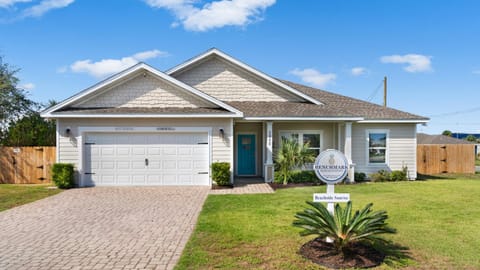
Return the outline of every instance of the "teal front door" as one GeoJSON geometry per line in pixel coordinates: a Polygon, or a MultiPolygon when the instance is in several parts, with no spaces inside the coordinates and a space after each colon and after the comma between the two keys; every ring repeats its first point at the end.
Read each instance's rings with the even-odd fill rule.
{"type": "Polygon", "coordinates": [[[239,134],[237,138],[237,164],[238,168],[237,171],[238,175],[256,175],[255,161],[256,163],[256,153],[255,149],[256,149],[255,135],[251,134],[239,134]]]}

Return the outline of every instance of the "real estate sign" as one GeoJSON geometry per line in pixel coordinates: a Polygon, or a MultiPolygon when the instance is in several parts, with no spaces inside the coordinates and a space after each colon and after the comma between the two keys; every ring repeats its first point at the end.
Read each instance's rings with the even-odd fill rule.
{"type": "Polygon", "coordinates": [[[318,155],[316,159],[313,167],[316,174],[319,179],[327,184],[335,184],[342,181],[346,176],[348,172],[348,168],[349,164],[347,159],[343,153],[337,150],[329,149],[322,152],[318,155]]]}

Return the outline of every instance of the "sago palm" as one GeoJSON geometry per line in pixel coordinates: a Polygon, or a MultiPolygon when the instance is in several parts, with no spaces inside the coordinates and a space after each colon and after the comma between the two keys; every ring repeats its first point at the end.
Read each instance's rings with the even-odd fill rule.
{"type": "Polygon", "coordinates": [[[333,216],[322,203],[316,202],[306,202],[314,208],[308,208],[294,216],[298,219],[293,222],[293,226],[299,227],[303,229],[299,234],[303,236],[312,235],[317,235],[322,238],[332,238],[335,249],[339,252],[344,253],[350,248],[352,244],[361,241],[373,241],[377,240],[386,241],[378,235],[389,233],[396,233],[395,229],[388,226],[386,222],[388,216],[385,210],[373,212],[371,208],[373,204],[368,204],[361,210],[357,210],[352,216],[352,204],[350,200],[344,209],[338,204],[335,205],[333,216]]]}
{"type": "Polygon", "coordinates": [[[279,169],[279,173],[283,178],[283,184],[286,185],[291,174],[292,170],[293,170],[302,166],[306,163],[313,162],[315,161],[315,157],[313,153],[309,148],[309,144],[299,144],[296,139],[290,139],[282,138],[282,143],[275,157],[275,162],[279,169]]]}

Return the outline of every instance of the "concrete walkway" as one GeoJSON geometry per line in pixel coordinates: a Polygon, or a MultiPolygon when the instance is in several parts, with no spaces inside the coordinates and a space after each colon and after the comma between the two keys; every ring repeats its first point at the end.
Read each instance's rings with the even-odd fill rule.
{"type": "Polygon", "coordinates": [[[233,188],[228,189],[224,189],[210,190],[210,194],[257,194],[274,193],[274,190],[266,183],[265,183],[263,179],[259,178],[238,178],[234,180],[235,183],[233,188]]]}
{"type": "Polygon", "coordinates": [[[5,211],[0,212],[0,269],[150,269],[172,269],[178,260],[186,243],[190,236],[209,189],[208,187],[98,187],[68,190],[51,197],[5,211]]]}

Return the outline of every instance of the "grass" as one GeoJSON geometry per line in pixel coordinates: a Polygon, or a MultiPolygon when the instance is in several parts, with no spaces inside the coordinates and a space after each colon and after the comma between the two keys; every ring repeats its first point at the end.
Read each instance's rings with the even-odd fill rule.
{"type": "Polygon", "coordinates": [[[12,184],[0,184],[0,212],[14,207],[32,202],[49,196],[57,194],[62,191],[58,189],[47,189],[48,185],[40,184],[42,185],[30,185],[24,184],[20,185],[12,184]]]}
{"type": "Polygon", "coordinates": [[[475,161],[475,165],[478,166],[480,166],[480,159],[476,159],[475,161]]]}
{"type": "MultiPolygon", "coordinates": [[[[396,244],[409,248],[409,253],[414,260],[405,259],[399,260],[392,258],[376,269],[390,269],[408,265],[407,268],[422,269],[480,269],[480,259],[478,252],[480,246],[480,174],[469,178],[407,182],[374,183],[354,185],[338,185],[335,192],[350,193],[354,208],[361,208],[370,201],[374,203],[373,210],[388,210],[390,225],[398,230],[397,235],[387,236],[396,244]]],[[[325,191],[325,186],[278,190],[273,194],[245,195],[210,195],[207,200],[199,217],[196,228],[183,253],[176,269],[320,269],[322,268],[302,258],[297,252],[300,246],[312,238],[303,238],[298,235],[299,229],[291,226],[294,214],[306,207],[305,200],[312,200],[312,193],[325,191]]]]}

